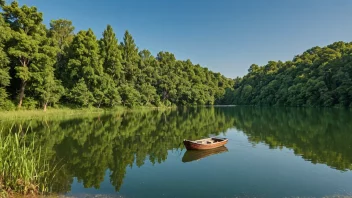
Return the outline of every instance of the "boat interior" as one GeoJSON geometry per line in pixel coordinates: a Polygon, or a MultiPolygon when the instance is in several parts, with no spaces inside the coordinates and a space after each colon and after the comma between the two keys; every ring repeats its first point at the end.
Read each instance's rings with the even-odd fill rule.
{"type": "Polygon", "coordinates": [[[206,138],[208,139],[204,139],[193,141],[194,142],[200,144],[211,144],[219,142],[224,141],[224,139],[212,138],[206,138]]]}

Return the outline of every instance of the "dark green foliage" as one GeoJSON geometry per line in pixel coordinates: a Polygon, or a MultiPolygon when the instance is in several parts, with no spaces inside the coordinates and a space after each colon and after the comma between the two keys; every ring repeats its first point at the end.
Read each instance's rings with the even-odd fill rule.
{"type": "Polygon", "coordinates": [[[68,60],[67,55],[68,49],[70,46],[74,37],[74,28],[71,21],[63,19],[59,19],[57,20],[52,20],[50,23],[49,36],[56,42],[56,46],[58,47],[57,59],[55,65],[55,75],[62,80],[66,79],[65,76],[65,68],[67,65],[68,60]]]}
{"type": "Polygon", "coordinates": [[[141,97],[139,92],[131,86],[129,85],[123,85],[119,88],[119,92],[121,96],[122,102],[124,106],[131,107],[140,105],[141,101],[140,102],[141,97]]]}
{"type": "Polygon", "coordinates": [[[42,43],[45,38],[46,34],[44,26],[42,23],[42,14],[38,12],[35,7],[29,7],[25,6],[19,7],[18,3],[15,1],[10,4],[2,7],[4,12],[3,16],[6,22],[10,25],[11,29],[10,34],[12,35],[11,39],[8,43],[8,53],[11,58],[12,64],[16,73],[14,77],[19,80],[19,85],[15,87],[20,90],[18,97],[19,102],[17,106],[21,107],[25,92],[26,87],[36,75],[34,74],[40,65],[36,65],[37,58],[42,57],[43,55],[39,48],[44,47],[42,43]]]}
{"type": "Polygon", "coordinates": [[[139,69],[137,64],[139,60],[138,49],[131,34],[127,31],[126,31],[124,35],[123,41],[121,44],[122,55],[124,67],[125,78],[128,83],[132,83],[136,81],[136,77],[139,72],[139,69]]]}
{"type": "Polygon", "coordinates": [[[214,73],[199,65],[195,65],[189,60],[185,61],[177,60],[173,54],[168,52],[159,52],[156,58],[147,50],[139,50],[131,34],[127,30],[120,45],[112,28],[109,24],[98,41],[91,28],[87,31],[81,30],[75,36],[72,22],[64,19],[51,20],[49,30],[44,27],[42,14],[34,7],[21,6],[15,1],[8,5],[2,5],[3,11],[0,23],[0,75],[0,106],[11,106],[10,98],[20,106],[25,103],[27,108],[33,108],[53,106],[58,103],[81,106],[111,107],[122,104],[129,107],[145,105],[163,106],[184,105],[205,105],[220,104],[224,97],[225,89],[233,87],[233,80],[226,78],[218,73],[214,73]]]}
{"type": "Polygon", "coordinates": [[[47,102],[56,102],[60,97],[58,94],[58,89],[62,89],[59,81],[54,78],[54,71],[53,66],[56,61],[57,48],[55,46],[54,41],[47,34],[47,30],[42,23],[42,13],[39,13],[35,7],[29,7],[25,6],[19,7],[18,3],[15,1],[8,5],[2,6],[4,13],[2,13],[4,19],[9,24],[10,28],[6,33],[11,34],[11,39],[5,43],[10,60],[10,64],[14,72],[12,77],[13,81],[11,85],[13,91],[12,95],[18,99],[18,107],[20,108],[27,93],[35,100],[37,104],[42,104],[46,110],[47,102]],[[17,95],[15,90],[20,90],[17,95]]]}
{"type": "Polygon", "coordinates": [[[81,78],[75,85],[71,90],[69,96],[72,102],[76,103],[76,104],[81,106],[86,107],[90,105],[95,101],[93,95],[89,90],[83,78],[81,78]]]}
{"type": "Polygon", "coordinates": [[[283,62],[279,61],[277,62],[271,61],[266,65],[260,67],[256,65],[252,65],[248,71],[249,73],[242,78],[235,80],[234,90],[232,94],[227,93],[225,98],[223,98],[223,102],[229,104],[258,105],[298,106],[321,106],[328,107],[332,106],[345,107],[352,107],[352,43],[337,42],[324,48],[315,47],[297,56],[291,61],[283,62]]]}
{"type": "Polygon", "coordinates": [[[1,33],[0,40],[0,107],[9,104],[10,98],[21,107],[23,99],[28,96],[30,101],[34,100],[38,107],[52,106],[56,103],[74,104],[88,106],[93,105],[99,107],[112,107],[120,104],[130,107],[144,105],[164,106],[181,105],[202,105],[225,104],[293,106],[325,106],[352,107],[352,43],[338,42],[323,48],[315,47],[295,57],[292,61],[282,62],[269,61],[267,65],[261,66],[252,64],[243,78],[229,79],[218,73],[211,72],[206,68],[194,64],[189,60],[184,61],[178,60],[171,52],[159,52],[155,58],[148,50],[139,50],[131,34],[127,30],[120,45],[110,24],[103,33],[103,37],[98,41],[92,30],[80,31],[74,35],[71,21],[61,19],[52,21],[48,31],[42,23],[42,15],[35,7],[19,6],[16,1],[8,5],[3,5],[3,17],[0,22],[1,33]],[[79,93],[86,89],[87,93],[79,93]],[[85,94],[89,97],[83,98],[85,94]]]}
{"type": "Polygon", "coordinates": [[[104,72],[108,73],[114,81],[116,85],[120,84],[121,80],[123,83],[123,71],[121,61],[122,63],[122,56],[118,45],[118,41],[112,28],[109,24],[103,34],[103,38],[100,41],[101,57],[103,61],[103,64],[104,72]]]}
{"type": "Polygon", "coordinates": [[[6,109],[4,110],[12,109],[12,103],[8,100],[8,96],[7,92],[5,88],[6,87],[10,85],[10,80],[11,78],[9,72],[9,59],[5,51],[4,46],[5,42],[6,42],[11,38],[10,29],[8,26],[5,22],[3,18],[0,18],[0,33],[1,31],[0,38],[0,109],[6,109]]]}

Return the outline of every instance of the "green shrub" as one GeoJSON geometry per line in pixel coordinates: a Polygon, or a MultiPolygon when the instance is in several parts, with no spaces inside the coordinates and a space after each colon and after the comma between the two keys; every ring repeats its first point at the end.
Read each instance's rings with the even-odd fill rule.
{"type": "Polygon", "coordinates": [[[24,98],[22,106],[23,108],[28,110],[32,110],[36,109],[37,106],[38,108],[38,102],[34,99],[30,97],[25,97],[27,98],[24,98]]]}

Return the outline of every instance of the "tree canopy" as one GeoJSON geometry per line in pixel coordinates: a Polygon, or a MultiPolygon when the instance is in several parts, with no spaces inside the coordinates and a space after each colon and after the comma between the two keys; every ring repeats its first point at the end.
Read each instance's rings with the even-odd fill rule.
{"type": "Polygon", "coordinates": [[[352,107],[352,43],[339,42],[323,47],[314,47],[294,57],[292,61],[269,61],[267,65],[259,66],[253,63],[245,76],[231,79],[209,70],[188,60],[177,60],[174,54],[162,51],[153,56],[151,52],[146,49],[139,49],[131,33],[126,30],[120,44],[113,29],[109,24],[98,40],[92,29],[80,30],[75,35],[73,23],[66,19],[51,20],[49,29],[43,23],[43,15],[35,7],[21,6],[15,1],[10,4],[1,1],[0,38],[0,109],[13,109],[16,105],[20,108],[45,108],[58,105],[107,107],[122,105],[130,107],[147,105],[157,106],[204,105],[221,104],[283,106],[297,106],[352,107]]]}
{"type": "Polygon", "coordinates": [[[222,102],[230,104],[255,105],[299,106],[317,106],[329,107],[333,106],[344,107],[352,107],[352,43],[337,42],[325,47],[314,47],[304,52],[303,54],[295,56],[292,61],[283,62],[279,61],[269,61],[265,66],[260,66],[253,64],[248,70],[248,74],[241,78],[235,79],[233,90],[229,89],[223,98],[222,102]]]}
{"type": "Polygon", "coordinates": [[[16,2],[8,4],[1,2],[2,16],[0,23],[0,28],[4,34],[0,35],[0,73],[1,77],[0,88],[1,99],[0,104],[0,109],[12,109],[15,103],[19,108],[45,108],[59,104],[80,107],[84,106],[111,107],[118,105],[123,105],[128,107],[145,105],[162,106],[182,105],[215,104],[225,93],[226,88],[231,88],[233,80],[188,61],[177,60],[171,52],[159,52],[155,58],[147,49],[139,50],[130,32],[126,30],[121,43],[117,39],[112,27],[108,25],[101,38],[97,38],[91,29],[78,31],[75,35],[73,23],[66,19],[51,20],[49,29],[43,23],[43,15],[35,7],[21,6],[16,2]]]}

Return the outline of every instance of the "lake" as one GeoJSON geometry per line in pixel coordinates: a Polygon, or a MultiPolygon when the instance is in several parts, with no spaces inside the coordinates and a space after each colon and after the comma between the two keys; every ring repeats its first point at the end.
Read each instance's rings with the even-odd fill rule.
{"type": "Polygon", "coordinates": [[[54,117],[35,119],[22,119],[15,121],[1,121],[0,123],[4,129],[20,130],[33,136],[46,154],[49,161],[59,167],[52,183],[52,191],[69,197],[92,197],[100,195],[111,197],[137,198],[142,197],[246,197],[325,197],[352,196],[352,111],[337,109],[232,107],[200,107],[198,108],[182,108],[177,110],[155,111],[133,111],[76,116],[54,117]],[[209,136],[226,137],[230,139],[225,148],[202,152],[194,152],[186,151],[182,143],[183,139],[198,139],[209,136]]]}

